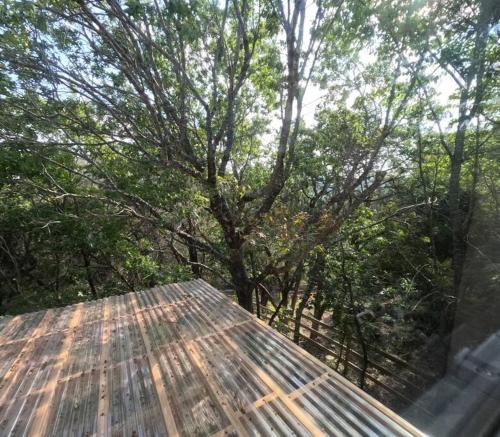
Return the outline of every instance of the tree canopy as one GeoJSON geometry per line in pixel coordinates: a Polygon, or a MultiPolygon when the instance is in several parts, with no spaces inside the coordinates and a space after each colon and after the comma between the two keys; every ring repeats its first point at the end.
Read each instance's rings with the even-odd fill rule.
{"type": "MultiPolygon", "coordinates": [[[[468,302],[467,311],[499,311],[500,263],[500,166],[498,140],[499,5],[494,0],[440,1],[379,0],[374,2],[326,0],[124,1],[6,0],[0,14],[0,311],[7,314],[101,297],[200,276],[223,288],[234,289],[240,306],[254,312],[255,301],[272,302],[273,320],[288,312],[299,321],[306,310],[319,317],[330,311],[339,324],[351,320],[365,341],[372,341],[403,354],[422,352],[439,336],[446,348],[462,302],[468,302]],[[370,323],[358,324],[369,313],[370,323]]],[[[486,316],[482,327],[490,333],[498,324],[486,316]]]]}

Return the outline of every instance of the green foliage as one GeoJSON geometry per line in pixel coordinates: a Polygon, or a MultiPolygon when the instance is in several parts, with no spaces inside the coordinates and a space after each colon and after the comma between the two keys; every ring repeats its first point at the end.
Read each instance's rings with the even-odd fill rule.
{"type": "MultiPolygon", "coordinates": [[[[459,208],[468,247],[463,299],[479,308],[499,290],[498,234],[500,165],[498,157],[498,44],[497,8],[485,17],[485,2],[448,2],[400,1],[308,3],[307,13],[318,12],[319,25],[300,37],[317,45],[289,48],[279,8],[265,2],[95,2],[53,1],[7,1],[1,8],[0,43],[0,313],[15,313],[122,293],[202,275],[216,285],[250,293],[260,283],[276,300],[285,299],[283,314],[291,316],[290,297],[310,290],[309,311],[324,308],[337,324],[351,330],[355,314],[372,313],[362,330],[368,340],[403,353],[422,347],[433,334],[447,335],[440,325],[445,309],[462,297],[453,294],[454,256],[450,185],[454,153],[465,120],[458,186],[459,208]],[[285,119],[288,97],[293,111],[303,103],[303,114],[312,110],[305,85],[309,80],[326,95],[316,111],[314,124],[285,119]],[[447,79],[449,94],[440,93],[440,87],[447,79]],[[296,81],[297,87],[287,96],[287,88],[296,81]],[[465,107],[469,112],[459,120],[458,115],[465,107]]],[[[277,316],[277,327],[285,332],[284,319],[277,316]]]]}

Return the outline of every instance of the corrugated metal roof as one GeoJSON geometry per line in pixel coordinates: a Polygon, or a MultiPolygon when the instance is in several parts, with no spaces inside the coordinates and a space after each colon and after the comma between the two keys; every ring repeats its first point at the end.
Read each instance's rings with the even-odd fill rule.
{"type": "Polygon", "coordinates": [[[0,434],[5,435],[124,435],[128,436],[265,435],[301,436],[314,435],[419,435],[417,430],[302,349],[232,302],[202,279],[60,308],[0,320],[0,434]]]}

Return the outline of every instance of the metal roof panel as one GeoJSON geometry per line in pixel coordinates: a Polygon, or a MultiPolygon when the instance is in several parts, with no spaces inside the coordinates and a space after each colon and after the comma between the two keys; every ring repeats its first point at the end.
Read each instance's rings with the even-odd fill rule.
{"type": "Polygon", "coordinates": [[[167,435],[182,436],[211,435],[314,435],[420,435],[416,429],[299,347],[232,302],[220,292],[202,280],[195,280],[61,308],[1,319],[0,327],[0,434],[65,435],[167,435]]]}

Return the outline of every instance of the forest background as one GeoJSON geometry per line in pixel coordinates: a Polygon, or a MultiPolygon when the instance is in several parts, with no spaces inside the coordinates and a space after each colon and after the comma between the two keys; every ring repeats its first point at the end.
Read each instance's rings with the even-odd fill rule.
{"type": "Polygon", "coordinates": [[[364,340],[409,359],[426,356],[431,348],[446,357],[453,328],[464,323],[475,326],[459,345],[470,345],[499,328],[500,250],[500,153],[498,132],[499,6],[495,1],[320,0],[130,1],[6,1],[0,8],[0,314],[14,314],[148,288],[160,284],[200,277],[221,288],[234,290],[240,306],[255,312],[255,298],[269,306],[275,318],[287,313],[299,320],[305,310],[320,319],[326,314],[339,326],[356,326],[364,340]]]}

